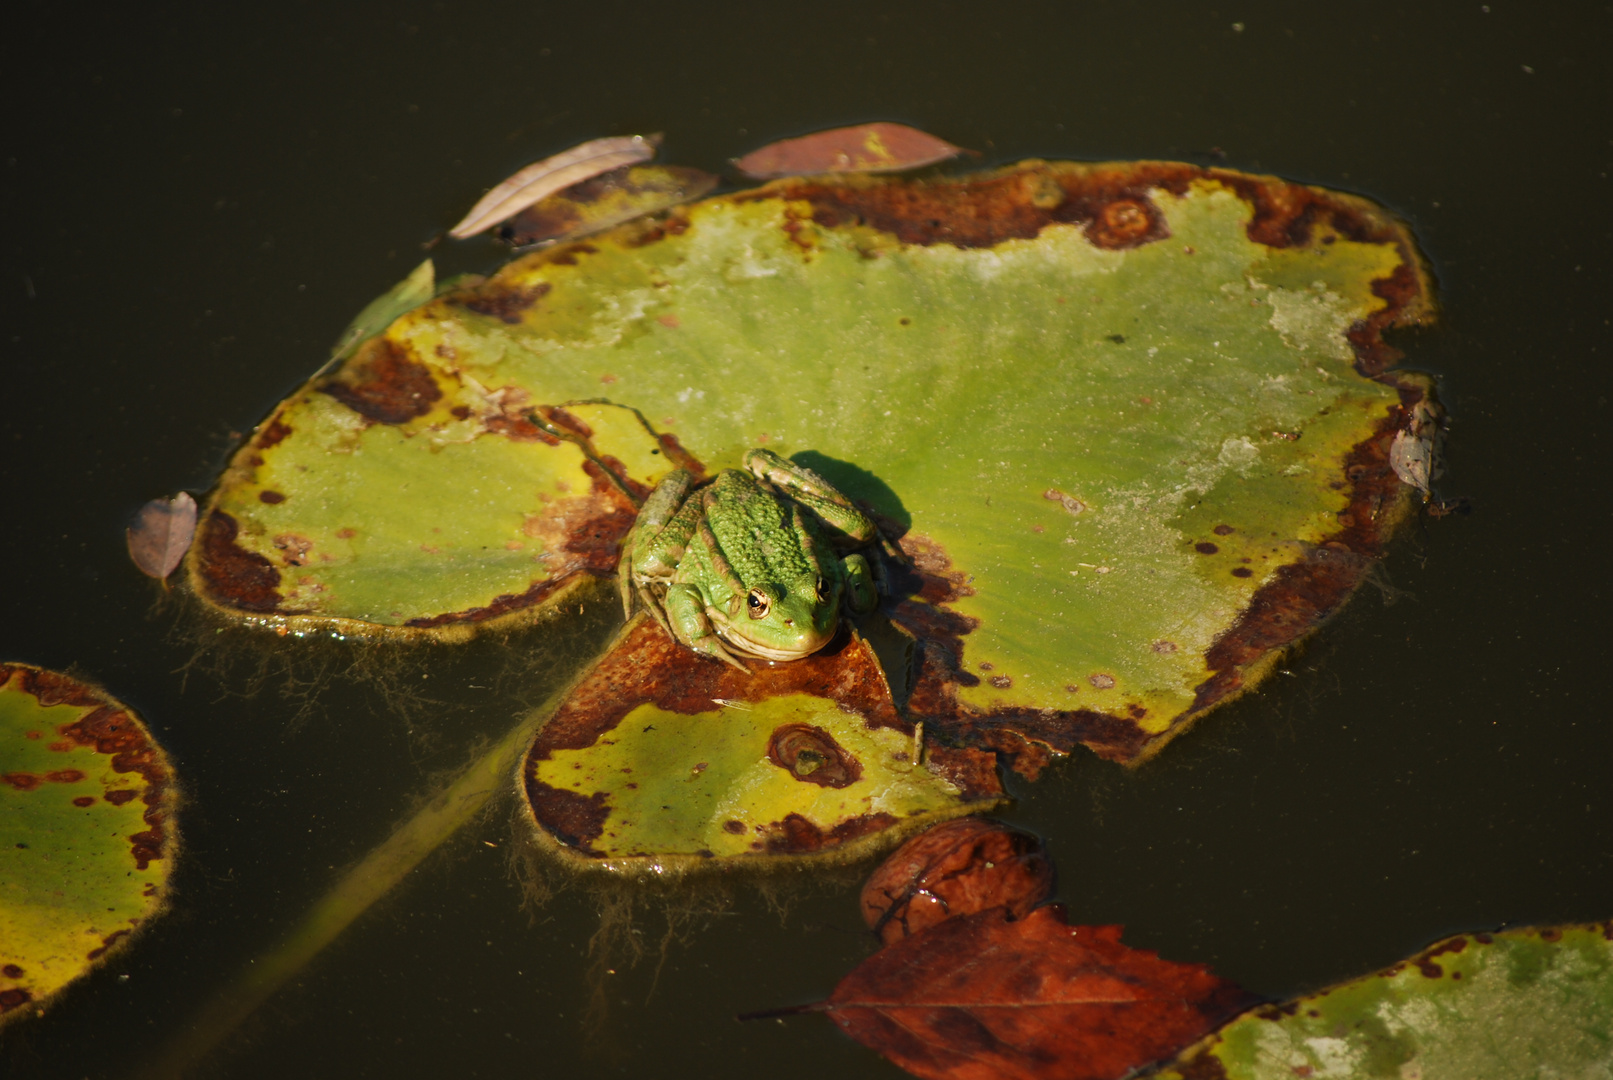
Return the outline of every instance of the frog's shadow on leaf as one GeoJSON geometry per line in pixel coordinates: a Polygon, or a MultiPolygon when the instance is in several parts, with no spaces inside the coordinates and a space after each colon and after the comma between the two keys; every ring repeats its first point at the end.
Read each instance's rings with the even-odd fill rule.
{"type": "Polygon", "coordinates": [[[895,491],[878,476],[857,465],[828,456],[814,450],[799,451],[790,456],[794,462],[817,473],[838,489],[858,501],[874,508],[880,523],[892,540],[897,540],[911,529],[911,515],[895,491]]]}

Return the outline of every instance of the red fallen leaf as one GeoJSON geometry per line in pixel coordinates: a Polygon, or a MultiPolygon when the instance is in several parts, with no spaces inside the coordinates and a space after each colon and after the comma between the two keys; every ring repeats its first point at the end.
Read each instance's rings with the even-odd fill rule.
{"type": "Polygon", "coordinates": [[[981,818],[960,818],[935,826],[906,842],[878,868],[865,885],[860,898],[863,915],[869,926],[887,945],[949,918],[1004,906],[1012,918],[1021,918],[1053,892],[1053,868],[1036,837],[981,818]]]}
{"type": "Polygon", "coordinates": [[[769,144],[736,160],[735,166],[747,176],[760,179],[819,173],[900,171],[935,163],[965,153],[963,149],[909,126],[885,122],[867,124],[828,130],[769,144]]]}
{"type": "Polygon", "coordinates": [[[130,558],[142,572],[157,579],[166,579],[176,568],[191,544],[196,525],[197,507],[191,495],[182,491],[171,500],[159,499],[148,502],[138,512],[134,523],[125,531],[130,558]]]}
{"type": "Polygon", "coordinates": [[[1121,926],[1068,926],[1061,906],[1049,905],[1011,922],[1000,908],[951,919],[883,948],[845,977],[822,1007],[849,1035],[915,1075],[931,1080],[1116,1080],[1133,1070],[1169,1057],[1255,1002],[1253,998],[1200,965],[1174,963],[1120,944],[1121,926]]]}

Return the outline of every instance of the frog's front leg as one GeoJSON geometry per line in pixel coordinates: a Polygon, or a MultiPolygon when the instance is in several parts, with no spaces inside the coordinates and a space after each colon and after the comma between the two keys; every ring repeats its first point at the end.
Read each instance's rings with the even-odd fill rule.
{"type": "Polygon", "coordinates": [[[723,661],[745,673],[750,673],[726,648],[717,634],[705,612],[705,606],[699,592],[692,584],[673,583],[667,586],[664,605],[672,637],[697,652],[723,661]]]}

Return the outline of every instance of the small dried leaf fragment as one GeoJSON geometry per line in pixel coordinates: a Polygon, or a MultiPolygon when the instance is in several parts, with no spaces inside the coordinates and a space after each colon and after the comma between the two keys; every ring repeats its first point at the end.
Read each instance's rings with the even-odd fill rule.
{"type": "Polygon", "coordinates": [[[887,945],[943,921],[995,907],[1005,908],[1013,918],[1022,918],[1052,893],[1053,868],[1036,837],[980,818],[962,818],[940,824],[906,842],[875,871],[862,890],[860,901],[865,922],[887,945]]]}
{"type": "Polygon", "coordinates": [[[1443,412],[1438,405],[1424,399],[1415,404],[1404,428],[1396,433],[1390,449],[1390,463],[1397,476],[1402,482],[1419,490],[1426,502],[1431,497],[1431,484],[1442,472],[1439,460],[1439,442],[1443,427],[1443,412]]]}
{"type": "Polygon", "coordinates": [[[952,158],[964,152],[961,148],[915,128],[888,122],[875,123],[833,129],[769,144],[736,160],[735,167],[748,176],[759,179],[822,173],[869,172],[890,172],[916,168],[952,158]]]}
{"type": "Polygon", "coordinates": [[[657,135],[614,137],[592,140],[523,168],[488,192],[449,233],[456,238],[467,238],[506,220],[542,199],[576,183],[620,167],[645,161],[652,157],[661,137],[657,135]]]}
{"type": "Polygon", "coordinates": [[[1171,1056],[1253,1002],[1249,996],[1200,965],[1178,964],[1121,944],[1119,926],[1069,926],[1059,906],[1038,908],[1023,919],[1009,922],[1001,908],[952,919],[889,945],[861,964],[838,985],[824,1008],[847,1033],[911,1073],[930,1080],[1117,1080],[1135,1069],[1171,1056]]]}
{"type": "Polygon", "coordinates": [[[172,499],[159,499],[148,502],[138,512],[134,523],[125,531],[130,558],[142,572],[154,578],[165,579],[177,568],[189,547],[195,532],[198,507],[189,492],[181,492],[172,499]]]}

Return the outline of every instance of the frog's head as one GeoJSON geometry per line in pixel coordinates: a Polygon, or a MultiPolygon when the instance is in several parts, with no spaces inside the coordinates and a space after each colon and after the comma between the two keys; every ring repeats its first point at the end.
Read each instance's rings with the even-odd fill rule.
{"type": "Polygon", "coordinates": [[[841,584],[818,576],[786,584],[770,583],[756,585],[729,603],[729,611],[707,609],[716,630],[735,650],[744,654],[770,660],[796,660],[812,654],[829,643],[836,631],[841,598],[841,584]]]}

